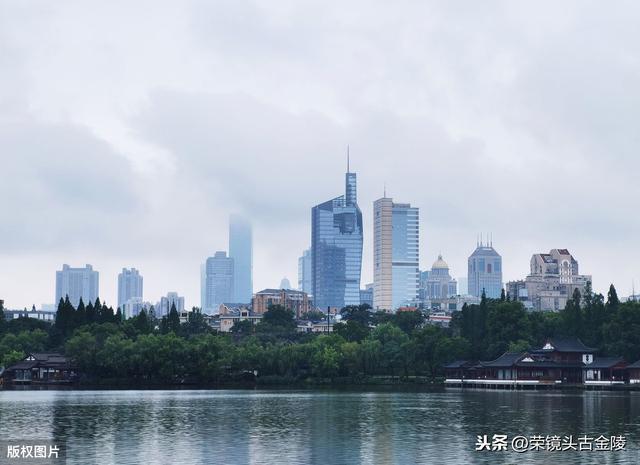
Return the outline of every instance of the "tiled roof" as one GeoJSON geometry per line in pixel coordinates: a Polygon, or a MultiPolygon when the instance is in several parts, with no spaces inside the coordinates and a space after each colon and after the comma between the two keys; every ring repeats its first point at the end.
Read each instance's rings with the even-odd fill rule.
{"type": "Polygon", "coordinates": [[[506,352],[495,360],[487,362],[480,362],[481,365],[485,367],[511,367],[523,357],[526,353],[518,352],[506,352]]]}

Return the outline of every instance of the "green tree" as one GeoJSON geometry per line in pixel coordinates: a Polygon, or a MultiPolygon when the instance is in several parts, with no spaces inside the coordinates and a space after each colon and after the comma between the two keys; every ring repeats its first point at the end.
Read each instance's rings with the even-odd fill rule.
{"type": "Polygon", "coordinates": [[[359,321],[354,319],[355,320],[348,320],[344,322],[335,323],[333,327],[333,332],[339,335],[348,341],[353,341],[358,342],[363,340],[369,335],[370,331],[369,327],[359,321]]]}
{"type": "Polygon", "coordinates": [[[420,311],[416,310],[417,311],[405,311],[397,312],[393,317],[391,321],[407,334],[411,333],[413,331],[418,328],[424,323],[425,319],[424,315],[420,311]]]}
{"type": "Polygon", "coordinates": [[[486,354],[487,358],[492,359],[496,358],[508,350],[510,343],[517,341],[527,341],[530,335],[529,320],[526,311],[521,302],[513,301],[500,300],[498,301],[492,301],[489,305],[486,328],[487,342],[487,350],[486,354]]]}
{"type": "Polygon", "coordinates": [[[404,344],[408,341],[408,336],[398,327],[390,323],[384,323],[376,327],[372,332],[370,337],[380,342],[381,346],[381,365],[385,368],[387,373],[389,373],[393,376],[398,368],[405,368],[403,348],[404,344]]]}

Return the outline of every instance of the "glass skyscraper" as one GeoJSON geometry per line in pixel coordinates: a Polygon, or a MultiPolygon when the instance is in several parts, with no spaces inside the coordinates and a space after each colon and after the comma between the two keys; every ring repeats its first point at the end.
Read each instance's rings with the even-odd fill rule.
{"type": "Polygon", "coordinates": [[[394,310],[400,307],[413,304],[417,301],[420,281],[419,262],[419,209],[408,204],[393,203],[392,199],[386,196],[374,202],[374,290],[373,305],[375,309],[394,310]]]}
{"type": "Polygon", "coordinates": [[[357,185],[355,173],[347,172],[345,178],[345,194],[316,206],[312,208],[312,226],[311,249],[312,271],[312,290],[315,306],[324,309],[328,307],[341,308],[348,305],[360,305],[360,286],[363,240],[362,215],[357,203],[357,185]]]}
{"type": "Polygon", "coordinates": [[[492,246],[492,243],[486,244],[479,242],[475,250],[468,259],[468,293],[473,296],[480,297],[484,289],[487,298],[499,298],[503,289],[502,276],[502,258],[492,246]]]}
{"type": "Polygon", "coordinates": [[[252,228],[250,222],[240,216],[231,215],[229,223],[229,256],[233,259],[234,265],[234,285],[233,294],[230,301],[238,303],[250,303],[253,296],[252,269],[252,228]]]}

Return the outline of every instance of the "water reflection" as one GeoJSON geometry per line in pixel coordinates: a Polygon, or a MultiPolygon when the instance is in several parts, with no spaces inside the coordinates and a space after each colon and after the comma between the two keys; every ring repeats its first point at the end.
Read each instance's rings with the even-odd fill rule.
{"type": "Polygon", "coordinates": [[[49,439],[67,443],[70,464],[146,464],[151,463],[212,464],[400,464],[478,464],[501,463],[536,464],[557,463],[580,464],[624,464],[639,463],[640,394],[632,392],[563,392],[454,390],[427,392],[367,391],[257,391],[222,390],[218,391],[0,391],[0,431],[6,439],[49,439]],[[581,452],[476,453],[474,449],[477,434],[498,434],[518,435],[626,435],[628,443],[626,452],[581,452]]]}

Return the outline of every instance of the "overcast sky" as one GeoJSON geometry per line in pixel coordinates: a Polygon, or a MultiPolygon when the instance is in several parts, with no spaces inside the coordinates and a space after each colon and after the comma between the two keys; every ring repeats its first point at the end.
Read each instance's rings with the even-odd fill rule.
{"type": "Polygon", "coordinates": [[[504,258],[504,281],[525,277],[533,253],[568,247],[601,292],[613,281],[623,296],[630,292],[633,278],[640,287],[638,235],[640,187],[640,6],[635,2],[577,2],[282,1],[58,1],[0,0],[0,297],[9,309],[54,302],[55,272],[64,262],[77,267],[90,262],[100,273],[101,297],[115,304],[118,272],[123,267],[137,267],[144,276],[145,299],[154,302],[171,290],[186,296],[186,306],[199,305],[199,265],[209,255],[228,248],[228,214],[249,215],[254,225],[254,290],[277,285],[284,276],[297,281],[297,258],[310,242],[310,207],[343,193],[346,145],[351,145],[351,168],[358,173],[359,202],[366,222],[362,284],[372,281],[372,202],[382,195],[384,183],[393,200],[421,207],[421,269],[429,268],[441,251],[455,277],[466,276],[466,257],[474,250],[478,232],[492,232],[494,246],[504,258]]]}

